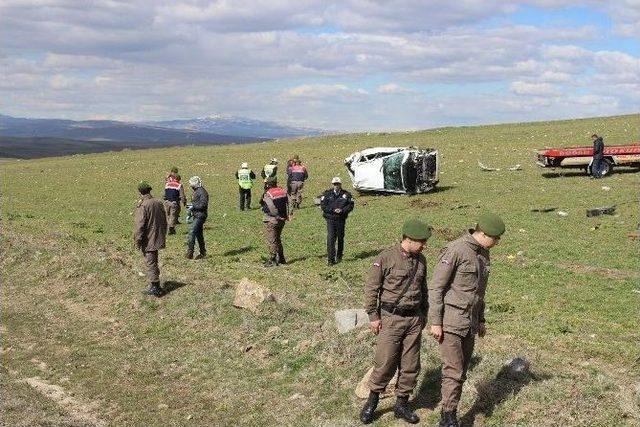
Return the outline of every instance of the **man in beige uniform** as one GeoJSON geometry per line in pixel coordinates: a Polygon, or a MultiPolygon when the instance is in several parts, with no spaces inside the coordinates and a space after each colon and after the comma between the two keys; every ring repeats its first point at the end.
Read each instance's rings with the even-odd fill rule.
{"type": "Polygon", "coordinates": [[[167,220],[164,208],[163,203],[158,200],[153,198],[150,193],[152,187],[145,181],[141,181],[138,186],[141,197],[134,214],[134,230],[133,237],[135,246],[143,252],[146,261],[148,278],[150,282],[150,287],[144,293],[158,297],[164,296],[164,292],[160,286],[160,273],[158,265],[158,250],[165,247],[167,230],[167,220]]]}
{"type": "Polygon", "coordinates": [[[369,381],[370,395],[360,414],[361,421],[366,424],[373,421],[380,393],[384,391],[395,372],[399,370],[396,392],[397,399],[394,411],[396,418],[401,418],[410,423],[419,423],[419,417],[409,408],[408,399],[415,386],[420,369],[420,352],[421,336],[427,310],[426,259],[421,253],[431,233],[429,226],[415,218],[405,221],[402,232],[402,242],[382,252],[372,264],[365,286],[365,309],[369,316],[371,330],[378,335],[374,361],[374,368],[369,381]]]}
{"type": "Polygon", "coordinates": [[[489,249],[496,245],[505,230],[504,222],[495,214],[487,213],[479,217],[476,227],[461,237],[447,245],[441,252],[428,288],[430,333],[439,342],[442,362],[442,411],[439,427],[458,427],[457,408],[473,351],[475,334],[482,338],[485,334],[484,298],[490,267],[489,249]]]}

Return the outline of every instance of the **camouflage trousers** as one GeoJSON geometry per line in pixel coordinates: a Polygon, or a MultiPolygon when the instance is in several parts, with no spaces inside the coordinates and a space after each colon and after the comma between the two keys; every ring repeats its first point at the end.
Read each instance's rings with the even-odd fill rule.
{"type": "Polygon", "coordinates": [[[270,258],[275,259],[283,254],[283,248],[281,238],[281,236],[285,223],[284,221],[270,222],[269,221],[264,223],[265,225],[265,235],[267,243],[269,250],[270,258]]]}
{"type": "Polygon", "coordinates": [[[374,360],[374,369],[369,380],[369,387],[372,392],[382,393],[398,369],[399,371],[395,395],[402,397],[409,397],[417,383],[418,375],[421,369],[420,360],[420,346],[425,318],[421,316],[402,316],[382,312],[381,320],[382,328],[378,334],[374,360]]]}
{"type": "Polygon", "coordinates": [[[167,218],[168,227],[173,228],[176,226],[181,210],[179,202],[165,200],[164,205],[165,211],[167,218]]]}
{"type": "Polygon", "coordinates": [[[147,277],[150,283],[156,283],[160,281],[160,272],[158,262],[158,251],[148,251],[144,252],[144,256],[146,264],[147,270],[147,277]]]}
{"type": "Polygon", "coordinates": [[[302,201],[302,191],[304,186],[304,182],[300,181],[292,181],[290,185],[290,191],[289,195],[291,203],[294,208],[299,208],[302,201]]]}
{"type": "Polygon", "coordinates": [[[444,332],[443,342],[439,344],[442,363],[442,400],[441,404],[444,411],[456,410],[461,396],[463,384],[465,380],[473,352],[474,346],[474,335],[471,331],[464,337],[448,332],[444,332]]]}

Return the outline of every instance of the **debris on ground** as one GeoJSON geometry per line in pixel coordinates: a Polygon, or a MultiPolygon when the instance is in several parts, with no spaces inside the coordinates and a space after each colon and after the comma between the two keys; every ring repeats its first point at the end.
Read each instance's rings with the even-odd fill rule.
{"type": "Polygon", "coordinates": [[[368,315],[365,310],[361,309],[348,309],[336,311],[334,314],[337,328],[339,333],[342,334],[359,327],[365,326],[369,325],[369,320],[368,315]]]}
{"type": "Polygon", "coordinates": [[[602,188],[601,186],[602,190],[606,191],[610,191],[611,188],[608,186],[602,186],[602,188]]]}
{"type": "Polygon", "coordinates": [[[260,304],[265,301],[275,301],[275,296],[267,289],[261,285],[250,281],[248,278],[243,278],[237,286],[233,306],[239,308],[246,308],[253,312],[257,311],[260,304]]]}
{"type": "Polygon", "coordinates": [[[289,401],[290,400],[304,399],[306,397],[302,394],[300,393],[296,393],[289,397],[289,401]]]}
{"type": "Polygon", "coordinates": [[[613,215],[616,209],[616,205],[613,205],[609,206],[605,206],[596,208],[588,209],[587,208],[586,215],[587,217],[591,217],[603,215],[613,215]]]}
{"type": "MultiPolygon", "coordinates": [[[[498,168],[495,168],[487,166],[482,163],[478,160],[478,165],[482,171],[499,171],[502,169],[498,168]]],[[[508,171],[520,171],[522,170],[522,166],[520,164],[516,164],[516,165],[507,168],[508,171]]]]}
{"type": "Polygon", "coordinates": [[[316,206],[320,206],[322,201],[321,197],[315,197],[313,200],[314,205],[316,206]]]}
{"type": "Polygon", "coordinates": [[[511,374],[517,374],[528,373],[530,369],[530,362],[526,358],[522,357],[516,357],[504,364],[508,367],[511,374]]]}
{"type": "Polygon", "coordinates": [[[562,217],[567,217],[569,215],[568,212],[564,211],[557,211],[557,214],[562,217]]]}
{"type": "Polygon", "coordinates": [[[559,208],[555,207],[545,207],[543,208],[533,208],[529,211],[534,212],[546,213],[555,211],[559,208]]]}
{"type": "Polygon", "coordinates": [[[483,164],[478,160],[478,166],[484,171],[500,171],[500,168],[494,168],[486,166],[483,164]]]}
{"type": "Polygon", "coordinates": [[[636,231],[638,232],[633,232],[628,234],[628,237],[633,240],[637,240],[640,239],[640,232],[636,231]]]}
{"type": "MultiPolygon", "coordinates": [[[[368,398],[370,390],[368,385],[369,379],[375,367],[371,367],[363,377],[356,388],[355,391],[356,396],[361,399],[365,399],[368,398]]],[[[380,394],[380,398],[384,398],[388,397],[393,396],[397,384],[398,376],[397,370],[395,374],[388,384],[384,392],[380,394]]]]}
{"type": "Polygon", "coordinates": [[[471,205],[465,204],[458,204],[460,205],[456,205],[450,208],[450,210],[462,209],[463,208],[467,208],[471,205]]]}

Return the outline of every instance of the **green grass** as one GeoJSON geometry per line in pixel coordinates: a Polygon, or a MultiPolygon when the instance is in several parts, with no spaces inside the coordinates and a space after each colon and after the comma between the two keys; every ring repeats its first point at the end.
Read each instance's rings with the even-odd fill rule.
{"type": "MultiPolygon", "coordinates": [[[[596,119],[440,129],[412,133],[342,135],[239,146],[193,147],[112,153],[2,163],[2,353],[2,388],[1,421],[8,425],[83,425],[73,407],[59,404],[27,385],[23,379],[36,377],[60,387],[102,421],[115,425],[356,425],[360,404],[352,391],[371,364],[375,339],[366,329],[339,336],[333,323],[334,310],[361,307],[363,278],[376,252],[398,241],[398,231],[407,216],[420,216],[436,228],[426,250],[430,271],[440,248],[470,225],[482,210],[500,212],[509,228],[501,244],[492,251],[492,269],[487,296],[488,336],[476,344],[477,363],[470,373],[459,412],[480,426],[601,426],[640,425],[637,386],[640,381],[638,244],[626,236],[637,228],[639,175],[628,168],[597,182],[573,171],[555,175],[534,165],[534,149],[549,146],[587,145],[592,132],[604,134],[606,144],[620,144],[639,139],[640,115],[596,119]],[[341,160],[355,150],[380,145],[415,145],[440,149],[443,168],[438,192],[416,196],[356,196],[356,207],[348,222],[345,261],[332,270],[325,266],[325,223],[312,201],[336,174],[348,178],[341,160]],[[161,255],[162,278],[184,285],[158,301],[139,294],[145,286],[144,261],[131,245],[132,212],[138,197],[134,185],[144,178],[155,184],[153,195],[160,195],[163,172],[177,164],[183,177],[200,174],[210,194],[210,213],[205,232],[210,258],[199,262],[183,260],[186,226],[181,224],[161,255]],[[298,152],[311,170],[302,208],[284,230],[285,253],[292,264],[265,270],[260,263],[266,253],[260,211],[237,212],[237,185],[232,176],[240,163],[247,160],[256,172],[271,157],[283,158],[298,152]],[[278,299],[264,304],[256,314],[232,307],[235,285],[243,276],[266,285],[278,299]],[[532,374],[514,382],[499,375],[505,361],[520,355],[531,360],[532,374]],[[619,203],[616,215],[586,218],[585,209],[619,203]],[[530,212],[532,208],[552,206],[568,212],[569,216],[530,212]],[[481,172],[476,161],[503,169],[498,172],[481,172]],[[520,163],[524,170],[510,173],[505,167],[520,163]]],[[[423,424],[434,424],[438,418],[439,364],[436,345],[425,336],[418,399],[423,424]]],[[[377,425],[394,425],[393,415],[386,412],[377,425]]],[[[393,404],[392,400],[381,403],[383,412],[393,404]]],[[[254,206],[260,194],[254,189],[254,206]]]]}

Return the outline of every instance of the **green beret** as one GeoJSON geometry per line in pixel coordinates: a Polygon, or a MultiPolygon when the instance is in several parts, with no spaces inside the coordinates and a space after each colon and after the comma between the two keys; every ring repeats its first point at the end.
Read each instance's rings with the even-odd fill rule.
{"type": "Polygon", "coordinates": [[[277,178],[275,177],[268,177],[267,179],[266,177],[265,183],[268,185],[273,185],[273,186],[277,185],[277,178]]]}
{"type": "Polygon", "coordinates": [[[173,166],[170,170],[170,172],[175,173],[177,174],[178,172],[178,168],[175,166],[173,166]]]}
{"type": "Polygon", "coordinates": [[[431,235],[431,227],[425,223],[417,219],[414,218],[406,220],[404,224],[402,230],[403,235],[414,240],[427,240],[431,235]]]}
{"type": "Polygon", "coordinates": [[[479,218],[477,223],[477,227],[487,235],[493,237],[498,237],[505,233],[505,225],[501,218],[497,215],[492,213],[483,213],[479,218]]]}
{"type": "Polygon", "coordinates": [[[146,181],[140,181],[138,185],[138,190],[140,191],[151,190],[152,188],[148,182],[146,181]]]}

